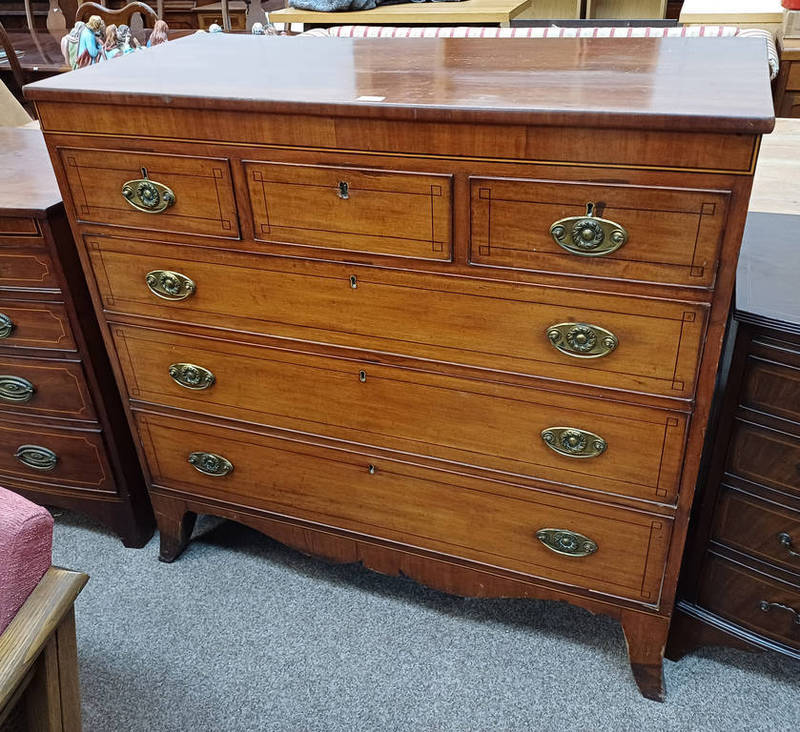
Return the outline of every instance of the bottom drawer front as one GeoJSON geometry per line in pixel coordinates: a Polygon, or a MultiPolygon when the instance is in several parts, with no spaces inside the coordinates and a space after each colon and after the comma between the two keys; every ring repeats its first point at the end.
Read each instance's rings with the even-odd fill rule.
{"type": "Polygon", "coordinates": [[[800,572],[800,513],[730,488],[723,488],[716,511],[713,538],[717,541],[766,561],[778,564],[789,570],[800,572]]]}
{"type": "Polygon", "coordinates": [[[670,519],[578,499],[566,498],[511,485],[495,483],[342,450],[140,413],[136,418],[154,482],[205,497],[226,500],[288,516],[313,521],[579,587],[653,604],[658,602],[671,526],[670,519]],[[537,537],[537,531],[548,528],[565,529],[590,538],[598,549],[587,556],[566,556],[547,548],[537,537]],[[194,456],[190,464],[190,455],[200,452],[210,453],[212,457],[194,456]]]}
{"type": "Polygon", "coordinates": [[[106,457],[103,439],[99,429],[89,430],[62,429],[35,426],[23,423],[2,422],[0,426],[0,479],[4,485],[12,488],[16,485],[29,486],[31,482],[35,483],[96,491],[114,492],[114,485],[112,475],[106,457]]]}
{"type": "Polygon", "coordinates": [[[783,582],[771,577],[747,569],[733,562],[712,555],[707,559],[701,584],[700,603],[711,611],[756,633],[800,649],[800,587],[783,582]]]}

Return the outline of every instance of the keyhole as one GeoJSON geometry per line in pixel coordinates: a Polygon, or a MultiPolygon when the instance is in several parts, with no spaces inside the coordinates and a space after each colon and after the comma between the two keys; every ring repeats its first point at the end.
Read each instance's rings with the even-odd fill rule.
{"type": "Polygon", "coordinates": [[[356,275],[350,275],[349,279],[350,285],[352,289],[357,289],[358,284],[357,283],[357,279],[356,275]]]}
{"type": "Polygon", "coordinates": [[[365,370],[360,370],[359,373],[359,380],[361,383],[365,383],[367,379],[367,375],[365,370]]]}
{"type": "Polygon", "coordinates": [[[369,464],[368,469],[368,471],[370,475],[374,475],[376,472],[376,466],[372,464],[369,464]]]}
{"type": "Polygon", "coordinates": [[[338,183],[338,196],[342,199],[349,199],[349,184],[343,180],[338,183]]]}
{"type": "Polygon", "coordinates": [[[586,207],[586,216],[588,217],[592,217],[594,216],[595,204],[592,202],[587,202],[586,207]]]}
{"type": "Polygon", "coordinates": [[[146,168],[147,167],[141,167],[141,174],[143,179],[148,179],[148,172],[146,168]]]}

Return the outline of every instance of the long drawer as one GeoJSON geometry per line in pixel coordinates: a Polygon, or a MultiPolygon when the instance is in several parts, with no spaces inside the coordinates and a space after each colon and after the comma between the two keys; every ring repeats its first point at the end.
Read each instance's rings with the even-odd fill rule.
{"type": "Polygon", "coordinates": [[[26,288],[52,290],[58,290],[60,286],[55,265],[49,255],[43,251],[19,249],[1,248],[0,253],[0,287],[11,288],[26,288]]]}
{"type": "Polygon", "coordinates": [[[544,480],[664,502],[674,501],[681,472],[687,417],[681,413],[550,393],[539,390],[444,376],[423,371],[269,348],[249,347],[221,340],[182,336],[176,333],[118,326],[112,329],[129,395],[134,399],[408,452],[544,480]],[[592,444],[598,437],[602,443],[599,451],[592,444]],[[568,425],[568,432],[551,429],[568,425]]]}
{"type": "Polygon", "coordinates": [[[788,570],[800,573],[800,513],[786,506],[771,502],[723,485],[718,501],[713,528],[712,539],[788,570]]]}
{"type": "Polygon", "coordinates": [[[96,416],[80,361],[59,359],[38,359],[9,357],[0,352],[0,411],[68,419],[94,420],[96,416]]]}
{"type": "Polygon", "coordinates": [[[16,485],[24,487],[34,483],[39,483],[55,489],[61,487],[88,491],[115,492],[112,472],[107,461],[101,430],[96,426],[79,429],[62,429],[55,427],[3,420],[0,424],[0,478],[4,485],[12,488],[16,485]]]}
{"type": "Polygon", "coordinates": [[[704,305],[505,283],[498,284],[462,278],[438,278],[375,268],[322,264],[287,264],[273,258],[209,252],[196,248],[179,251],[133,241],[86,237],[105,310],[361,348],[613,388],[688,398],[693,394],[707,311],[704,305]],[[174,285],[180,300],[171,296],[168,289],[174,285]]]}
{"type": "Polygon", "coordinates": [[[2,297],[0,301],[0,348],[52,349],[62,351],[76,351],[77,347],[72,331],[65,305],[61,302],[48,302],[29,300],[17,300],[2,297]]]}
{"type": "Polygon", "coordinates": [[[481,178],[472,178],[471,183],[471,263],[480,265],[629,279],[699,287],[713,287],[730,194],[726,191],[692,190],[613,184],[572,183],[560,181],[481,178]]]}
{"type": "Polygon", "coordinates": [[[139,412],[137,422],[155,485],[189,491],[195,495],[236,502],[279,514],[386,539],[517,572],[651,604],[657,604],[672,523],[668,518],[501,484],[495,484],[444,471],[432,470],[352,451],[327,449],[303,442],[284,440],[139,412]],[[572,551],[581,556],[570,556],[547,547],[536,533],[546,529],[562,530],[558,540],[550,533],[543,538],[563,551],[572,551]]]}
{"type": "Polygon", "coordinates": [[[704,607],[758,634],[800,649],[800,585],[786,582],[776,577],[749,569],[735,562],[709,554],[704,567],[705,578],[701,585],[699,600],[704,607]]]}

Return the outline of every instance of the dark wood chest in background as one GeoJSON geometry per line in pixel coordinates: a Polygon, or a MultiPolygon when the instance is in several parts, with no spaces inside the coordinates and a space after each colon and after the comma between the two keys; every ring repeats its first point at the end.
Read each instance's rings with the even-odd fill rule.
{"type": "Polygon", "coordinates": [[[800,178],[800,120],[780,119],[773,134],[764,140],[757,170],[737,277],[736,304],[727,338],[725,367],[721,372],[718,421],[707,437],[708,466],[700,485],[689,538],[677,612],[670,639],[670,656],[676,658],[701,645],[741,645],[774,649],[800,659],[800,291],[800,188],[795,184],[800,178]]]}
{"type": "Polygon", "coordinates": [[[0,483],[41,504],[64,507],[87,513],[109,525],[128,546],[141,546],[153,535],[154,523],[141,472],[77,254],[41,132],[35,129],[7,128],[0,130],[0,483]]]}
{"type": "Polygon", "coordinates": [[[161,534],[161,558],[171,562],[185,548],[196,512],[240,520],[306,552],[412,578],[461,595],[535,597],[566,600],[622,621],[632,667],[643,694],[663,697],[661,665],[760,136],[773,126],[769,83],[759,41],[555,39],[544,43],[458,39],[359,40],[202,35],[27,87],[37,107],[142,460],[161,534]]]}

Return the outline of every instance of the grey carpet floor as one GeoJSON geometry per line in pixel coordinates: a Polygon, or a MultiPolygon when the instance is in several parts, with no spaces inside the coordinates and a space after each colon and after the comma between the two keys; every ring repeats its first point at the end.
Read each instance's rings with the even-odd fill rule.
{"type": "Polygon", "coordinates": [[[126,550],[116,538],[86,519],[66,513],[56,519],[54,563],[88,572],[91,578],[76,605],[85,730],[89,732],[260,730],[443,730],[767,730],[800,731],[800,664],[776,655],[710,648],[664,666],[669,697],[663,705],[639,697],[628,668],[622,632],[614,621],[556,602],[462,599],[438,593],[401,578],[387,578],[352,565],[334,565],[306,557],[238,524],[202,518],[187,552],[171,566],[158,562],[156,539],[143,550],[126,550]]]}

